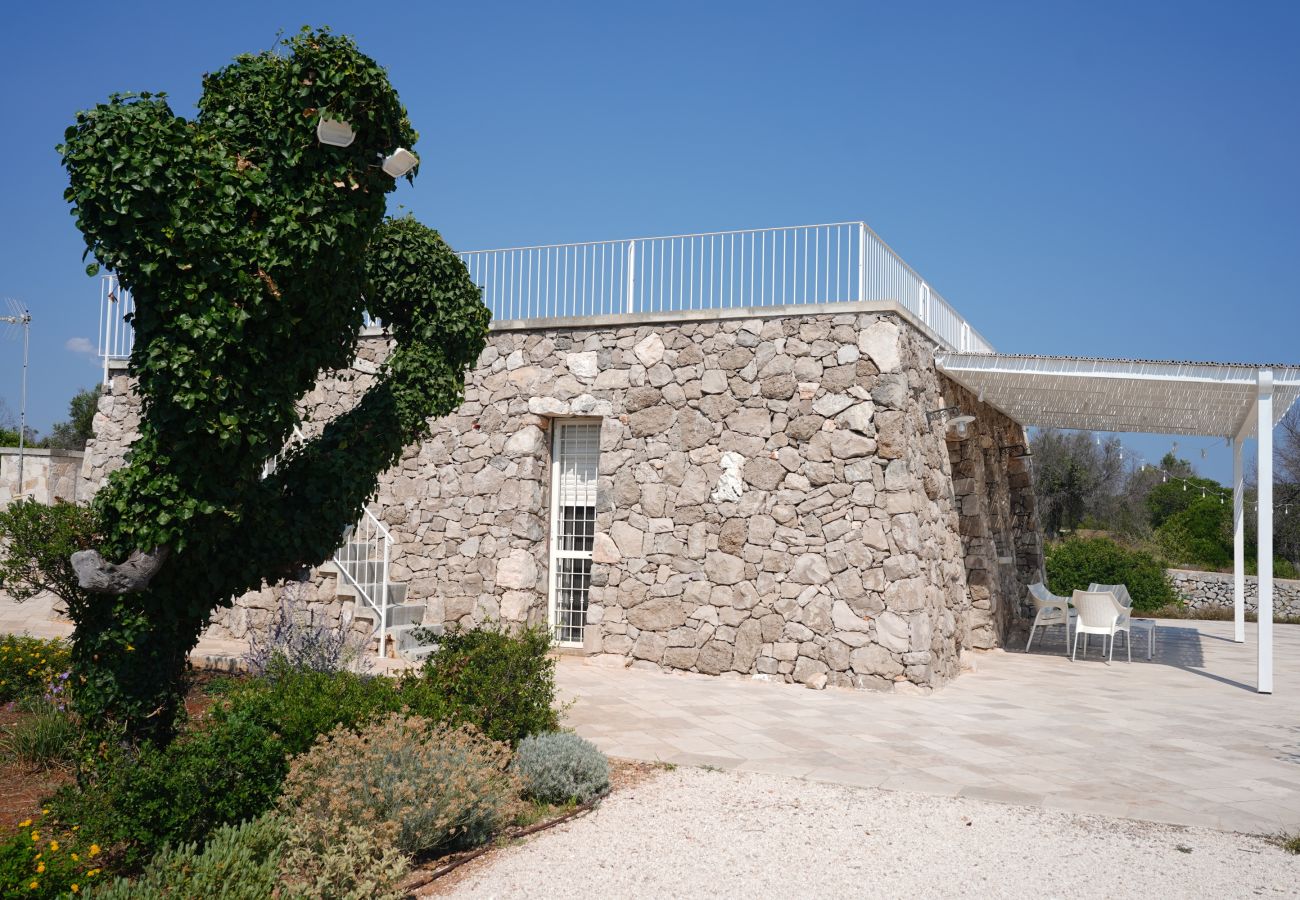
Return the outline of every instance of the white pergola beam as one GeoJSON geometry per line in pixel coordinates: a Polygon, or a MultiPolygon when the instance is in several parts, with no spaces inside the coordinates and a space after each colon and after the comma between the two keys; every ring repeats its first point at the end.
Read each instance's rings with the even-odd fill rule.
{"type": "Polygon", "coordinates": [[[1257,692],[1270,695],[1273,691],[1273,441],[1273,371],[1264,369],[1259,371],[1257,378],[1258,395],[1257,414],[1258,482],[1258,545],[1257,549],[1258,591],[1257,615],[1258,655],[1257,692]]]}
{"type": "Polygon", "coordinates": [[[1245,643],[1245,541],[1243,439],[1239,436],[1232,439],[1233,471],[1233,522],[1234,544],[1234,640],[1238,643],[1245,643]]]}

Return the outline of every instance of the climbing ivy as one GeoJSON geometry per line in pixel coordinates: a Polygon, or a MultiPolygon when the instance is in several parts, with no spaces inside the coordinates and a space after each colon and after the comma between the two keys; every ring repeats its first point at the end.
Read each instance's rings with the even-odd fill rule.
{"type": "Polygon", "coordinates": [[[418,138],[384,70],[346,37],[307,28],[270,52],[244,56],[205,78],[195,119],[174,115],[163,94],[118,95],[77,116],[60,149],[71,182],[65,194],[93,259],[115,272],[135,298],[135,343],[129,365],[143,406],[139,437],[94,502],[103,535],[101,555],[118,563],[134,552],[165,551],[165,561],[145,590],[121,595],[86,593],[69,604],[76,627],[74,665],[82,717],[142,737],[165,738],[171,729],[184,662],[212,612],[242,593],[326,560],[404,447],[462,402],[465,375],[485,344],[489,315],[464,266],[436,233],[410,218],[385,220],[385,198],[395,181],[380,168],[382,157],[418,138]],[[349,367],[366,311],[389,327],[396,344],[376,382],[353,409],[329,423],[318,437],[289,450],[265,479],[264,464],[282,452],[298,420],[298,403],[324,371],[349,367]],[[350,123],[357,137],[347,149],[318,142],[316,124],[325,116],[350,123]]]}

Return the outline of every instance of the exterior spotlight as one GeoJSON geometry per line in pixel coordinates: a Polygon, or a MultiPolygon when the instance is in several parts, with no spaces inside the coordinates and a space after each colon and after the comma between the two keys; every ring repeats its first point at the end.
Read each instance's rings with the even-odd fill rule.
{"type": "Polygon", "coordinates": [[[323,144],[339,147],[348,147],[354,142],[356,134],[347,122],[332,119],[322,116],[318,123],[317,130],[318,140],[323,144]]]}
{"type": "Polygon", "coordinates": [[[945,416],[958,411],[961,407],[954,405],[926,412],[927,423],[933,422],[936,417],[945,416]]]}
{"type": "Polygon", "coordinates": [[[396,179],[408,174],[418,163],[418,158],[409,150],[399,147],[390,155],[385,158],[381,166],[384,172],[396,179]]]}

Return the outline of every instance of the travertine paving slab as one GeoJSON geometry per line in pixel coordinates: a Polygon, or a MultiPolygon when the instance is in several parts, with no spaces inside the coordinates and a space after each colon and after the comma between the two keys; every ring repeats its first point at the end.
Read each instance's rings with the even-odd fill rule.
{"type": "Polygon", "coordinates": [[[575,701],[567,722],[612,755],[792,776],[822,781],[977,798],[1070,811],[1258,833],[1300,829],[1300,626],[1276,626],[1275,694],[1255,694],[1255,625],[1248,625],[1246,645],[1233,643],[1231,622],[1161,621],[1155,660],[1147,661],[1145,641],[1139,637],[1133,661],[1103,662],[1095,642],[1087,659],[1070,662],[1057,633],[1027,654],[1018,650],[977,654],[976,669],[929,695],[897,695],[829,689],[818,693],[799,686],[618,668],[566,656],[558,670],[562,692],[575,701]]]}

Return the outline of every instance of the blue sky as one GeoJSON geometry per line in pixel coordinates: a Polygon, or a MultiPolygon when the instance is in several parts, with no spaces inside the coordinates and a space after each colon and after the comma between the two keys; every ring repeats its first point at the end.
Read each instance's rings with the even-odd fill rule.
{"type": "MultiPolygon", "coordinates": [[[[278,29],[329,23],[387,66],[421,136],[421,177],[393,197],[461,249],[864,219],[1003,351],[1300,363],[1300,172],[1295,163],[1300,141],[1300,7],[1293,3],[810,4],[724,3],[591,4],[85,3],[9,5],[0,30],[0,161],[0,296],[21,298],[34,312],[29,422],[42,431],[64,416],[70,395],[97,380],[97,368],[74,340],[96,338],[98,289],[84,273],[81,242],[61,195],[66,182],[54,147],[76,112],[120,90],[166,90],[178,112],[191,113],[201,75],[242,52],[271,47],[278,29]]],[[[17,411],[20,342],[0,340],[0,396],[17,411]]],[[[1221,442],[1180,440],[1182,449],[1210,447],[1198,467],[1225,480],[1231,468],[1221,442]]],[[[1171,439],[1128,438],[1154,460],[1171,439]]]]}

